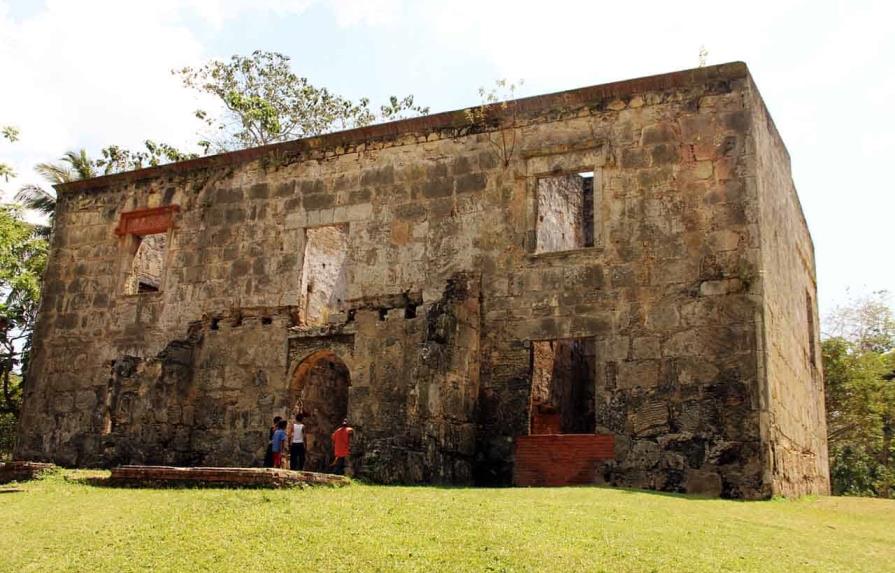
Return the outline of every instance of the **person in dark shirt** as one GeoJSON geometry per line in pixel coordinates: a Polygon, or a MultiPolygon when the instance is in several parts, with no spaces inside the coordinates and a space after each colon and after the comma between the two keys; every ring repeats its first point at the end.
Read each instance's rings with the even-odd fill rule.
{"type": "Polygon", "coordinates": [[[273,468],[282,468],[283,454],[286,447],[287,434],[286,436],[287,421],[282,419],[277,423],[277,428],[273,434],[272,439],[273,468]]]}
{"type": "Polygon", "coordinates": [[[273,418],[273,423],[269,430],[269,438],[265,455],[264,462],[264,467],[273,467],[273,460],[272,443],[273,435],[276,430],[279,423],[282,419],[279,415],[273,418]]]}

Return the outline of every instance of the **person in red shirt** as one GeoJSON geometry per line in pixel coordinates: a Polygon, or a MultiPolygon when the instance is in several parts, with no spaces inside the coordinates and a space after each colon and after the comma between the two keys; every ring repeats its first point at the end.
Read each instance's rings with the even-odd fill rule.
{"type": "Polygon", "coordinates": [[[333,432],[332,437],[334,461],[331,465],[335,467],[334,473],[338,475],[344,475],[345,468],[347,459],[350,454],[350,438],[354,428],[349,427],[348,419],[344,419],[340,426],[333,432]]]}

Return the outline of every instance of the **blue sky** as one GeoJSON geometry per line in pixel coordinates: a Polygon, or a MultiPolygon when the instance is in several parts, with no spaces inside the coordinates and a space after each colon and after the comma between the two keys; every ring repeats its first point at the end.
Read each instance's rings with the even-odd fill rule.
{"type": "Polygon", "coordinates": [[[296,72],[347,97],[369,96],[377,106],[389,95],[415,94],[418,102],[440,112],[478,103],[477,88],[500,78],[525,79],[523,96],[695,67],[701,45],[708,49],[708,64],[746,60],[793,158],[794,177],[815,242],[822,312],[856,292],[895,288],[892,223],[895,212],[895,190],[889,168],[895,124],[895,44],[893,3],[878,1],[841,2],[797,0],[738,2],[613,2],[458,0],[443,2],[424,0],[176,0],[0,0],[0,124],[15,124],[23,133],[17,145],[0,144],[0,155],[16,167],[19,179],[0,185],[6,192],[34,179],[30,166],[81,146],[93,151],[111,142],[136,147],[147,137],[185,146],[195,141],[198,127],[190,113],[205,102],[179,86],[169,69],[257,49],[276,50],[292,57],[296,72]]]}

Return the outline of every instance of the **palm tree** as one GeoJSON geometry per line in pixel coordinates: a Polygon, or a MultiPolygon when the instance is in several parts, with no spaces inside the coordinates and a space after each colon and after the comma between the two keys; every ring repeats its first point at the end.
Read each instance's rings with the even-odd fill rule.
{"type": "MultiPolygon", "coordinates": [[[[92,178],[97,176],[96,165],[83,148],[79,151],[67,151],[58,162],[36,164],[35,170],[50,186],[78,180],[92,178]]],[[[39,233],[44,236],[49,236],[53,224],[56,202],[55,192],[49,191],[38,185],[29,184],[22,187],[14,198],[26,208],[34,210],[47,216],[49,224],[45,225],[38,225],[39,233]]]]}

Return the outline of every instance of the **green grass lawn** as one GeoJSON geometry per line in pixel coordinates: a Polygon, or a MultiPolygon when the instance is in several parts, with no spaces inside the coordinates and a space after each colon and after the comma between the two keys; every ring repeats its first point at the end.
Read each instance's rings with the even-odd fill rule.
{"type": "Polygon", "coordinates": [[[70,472],[16,485],[24,492],[0,494],[0,571],[327,571],[790,571],[895,571],[895,502],[862,498],[813,498],[794,501],[736,502],[594,487],[545,489],[476,489],[353,485],[340,489],[322,488],[282,490],[178,489],[116,489],[71,480],[87,473],[70,472]]]}

